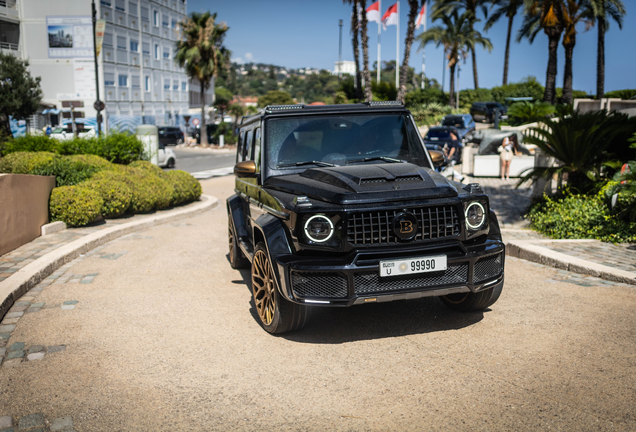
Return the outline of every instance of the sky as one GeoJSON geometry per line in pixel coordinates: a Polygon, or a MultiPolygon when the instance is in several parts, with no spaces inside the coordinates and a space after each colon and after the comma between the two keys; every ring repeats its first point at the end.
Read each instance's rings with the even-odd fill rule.
{"type": "MultiPolygon", "coordinates": [[[[342,35],[342,60],[354,60],[350,28],[351,6],[343,4],[343,0],[268,0],[188,0],[188,12],[216,11],[218,20],[226,22],[229,27],[225,44],[233,53],[232,59],[240,63],[259,62],[292,68],[310,67],[333,70],[339,51],[339,20],[343,20],[342,35]]],[[[636,88],[636,0],[623,0],[627,10],[621,31],[613,20],[606,36],[605,55],[606,74],[605,91],[636,88]]],[[[531,45],[526,39],[517,44],[514,39],[523,17],[519,15],[515,17],[511,47],[508,82],[516,82],[532,74],[544,85],[548,56],[548,39],[542,31],[531,45]]],[[[475,27],[491,40],[494,47],[492,51],[477,48],[477,62],[480,88],[488,88],[502,84],[507,20],[503,18],[485,34],[483,30],[483,20],[475,27]]],[[[577,41],[573,56],[573,89],[596,94],[596,28],[586,31],[582,23],[578,29],[577,41]]],[[[442,81],[443,50],[429,43],[425,48],[427,76],[442,81]]],[[[381,35],[381,61],[396,60],[396,26],[389,26],[381,35]]],[[[400,1],[400,65],[403,61],[408,9],[407,1],[400,1]]],[[[370,69],[377,58],[378,26],[371,21],[368,25],[370,69]]],[[[474,88],[471,56],[460,68],[460,89],[474,88]]],[[[422,50],[418,52],[419,44],[414,42],[408,63],[420,74],[422,68],[422,50]]],[[[563,47],[559,45],[557,87],[562,87],[565,58],[563,47]]],[[[382,13],[396,0],[383,0],[382,13]]],[[[449,79],[447,69],[445,87],[448,91],[449,79]]],[[[428,17],[428,28],[439,23],[432,23],[428,17]]],[[[366,0],[368,6],[373,0],[366,0]]]]}

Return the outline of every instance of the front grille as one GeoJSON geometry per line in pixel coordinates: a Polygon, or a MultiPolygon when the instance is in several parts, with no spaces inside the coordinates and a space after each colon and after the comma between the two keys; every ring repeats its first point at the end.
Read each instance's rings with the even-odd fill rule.
{"type": "Polygon", "coordinates": [[[386,178],[382,178],[364,179],[360,180],[360,185],[370,184],[385,183],[389,181],[400,182],[423,182],[422,178],[419,176],[405,176],[401,177],[398,177],[393,180],[387,180],[386,178]]]}
{"type": "MultiPolygon", "coordinates": [[[[373,211],[353,213],[349,217],[347,237],[350,245],[364,245],[397,243],[398,239],[394,234],[391,227],[392,218],[403,210],[396,209],[387,211],[373,211]]],[[[429,240],[460,235],[460,218],[455,206],[447,205],[445,206],[437,206],[406,209],[417,217],[419,230],[413,241],[429,240]]]]}
{"type": "Polygon", "coordinates": [[[478,283],[497,276],[501,274],[503,266],[502,254],[492,256],[483,258],[478,260],[474,267],[473,283],[478,283]]]}
{"type": "Polygon", "coordinates": [[[462,263],[460,264],[450,264],[445,271],[390,277],[380,277],[378,272],[360,273],[356,274],[354,278],[354,288],[356,294],[363,294],[421,288],[454,284],[466,284],[468,276],[468,263],[462,263]]]}
{"type": "Polygon", "coordinates": [[[345,276],[334,273],[302,272],[292,272],[291,276],[293,292],[300,297],[340,298],[344,298],[348,296],[347,285],[347,280],[345,276]]]}

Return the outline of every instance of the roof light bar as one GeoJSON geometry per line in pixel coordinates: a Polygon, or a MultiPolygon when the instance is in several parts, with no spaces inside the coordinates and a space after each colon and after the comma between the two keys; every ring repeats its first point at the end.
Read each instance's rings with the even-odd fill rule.
{"type": "Polygon", "coordinates": [[[373,101],[369,102],[365,102],[370,106],[404,106],[403,102],[399,101],[373,101]]]}
{"type": "Polygon", "coordinates": [[[267,111],[280,110],[284,110],[301,109],[305,107],[305,104],[290,104],[288,105],[269,105],[265,108],[267,111]]]}

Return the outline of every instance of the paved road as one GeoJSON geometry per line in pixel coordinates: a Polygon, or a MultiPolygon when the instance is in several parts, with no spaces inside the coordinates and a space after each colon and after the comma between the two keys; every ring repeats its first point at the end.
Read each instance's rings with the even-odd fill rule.
{"type": "Polygon", "coordinates": [[[182,170],[191,173],[203,172],[233,166],[235,162],[236,155],[235,151],[216,151],[204,149],[198,149],[178,148],[170,147],[175,153],[177,157],[176,169],[182,170]]]}
{"type": "MultiPolygon", "coordinates": [[[[36,296],[22,298],[24,310],[33,310],[16,320],[5,349],[33,357],[12,367],[7,359],[0,369],[0,426],[8,414],[22,422],[72,422],[77,431],[150,430],[447,430],[451,431],[500,430],[636,430],[636,398],[636,289],[593,281],[583,283],[565,272],[513,259],[506,261],[506,286],[500,300],[487,312],[466,314],[451,313],[435,299],[367,305],[346,309],[319,309],[306,329],[280,338],[269,335],[258,326],[250,297],[249,272],[231,270],[226,259],[226,211],[222,204],[217,209],[182,221],[148,229],[110,243],[56,272],[59,279],[36,296]]],[[[204,190],[222,199],[232,192],[231,176],[203,181],[204,190]]]]}

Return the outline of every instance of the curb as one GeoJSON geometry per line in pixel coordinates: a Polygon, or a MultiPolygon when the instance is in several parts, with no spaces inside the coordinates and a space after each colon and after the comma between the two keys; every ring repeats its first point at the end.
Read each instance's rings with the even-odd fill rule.
{"type": "MultiPolygon", "coordinates": [[[[636,285],[636,273],[618,269],[585,260],[565,254],[540,246],[541,243],[554,242],[559,240],[533,240],[529,241],[515,240],[511,240],[506,243],[506,252],[508,256],[515,257],[538,263],[555,268],[592,276],[611,281],[629,284],[636,285]]],[[[597,240],[565,240],[568,242],[576,242],[580,243],[593,242],[597,240]]]]}
{"type": "Polygon", "coordinates": [[[39,258],[16,272],[0,284],[0,320],[4,316],[17,300],[29,290],[62,266],[82,254],[91,250],[96,247],[123,236],[142,229],[192,216],[217,207],[219,200],[215,197],[207,195],[201,195],[203,201],[185,209],[178,209],[170,210],[162,214],[152,215],[144,218],[108,228],[85,236],[63,246],[39,258]]]}

